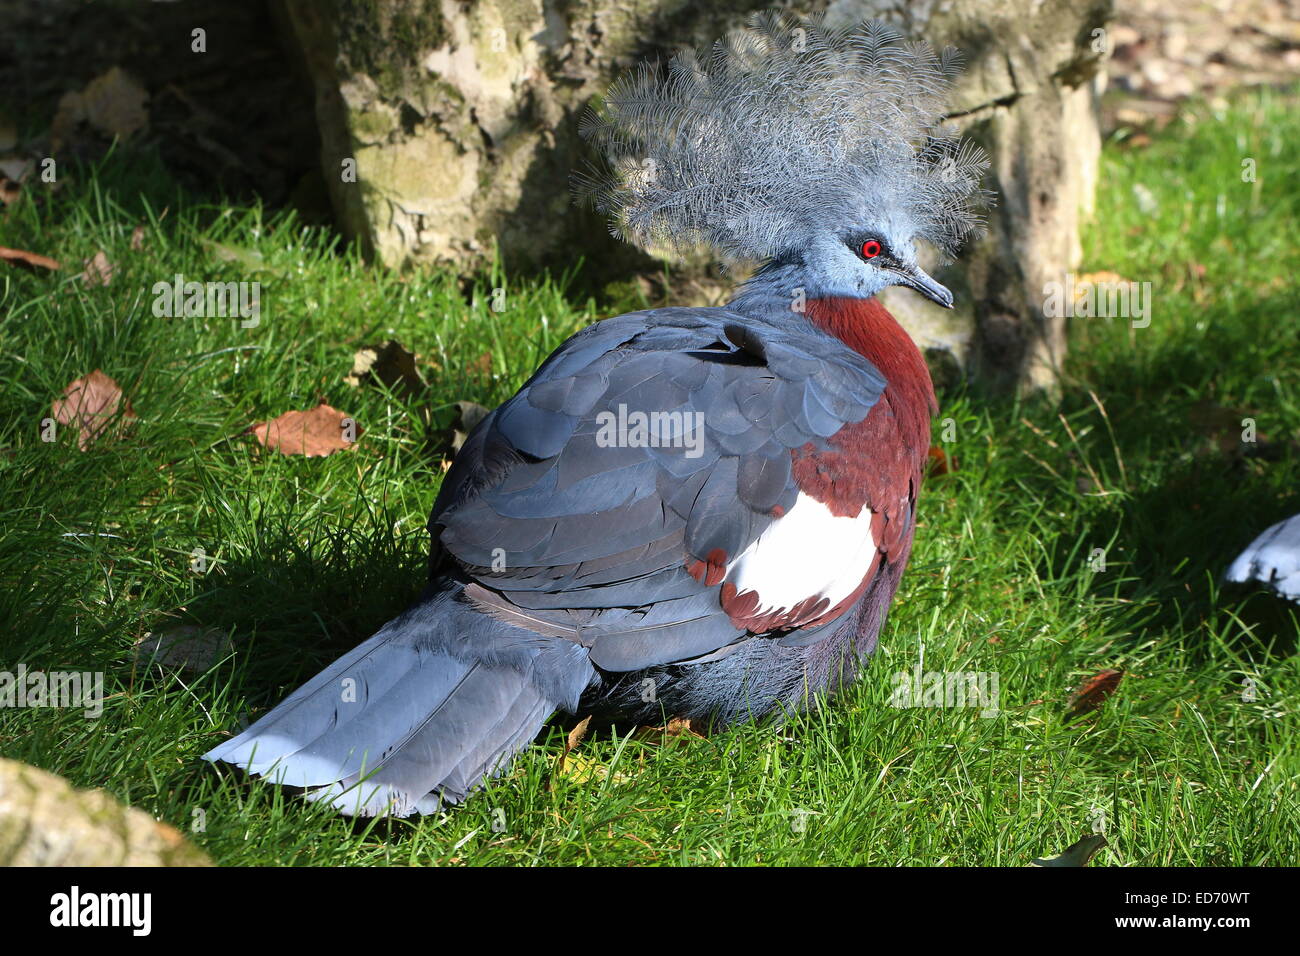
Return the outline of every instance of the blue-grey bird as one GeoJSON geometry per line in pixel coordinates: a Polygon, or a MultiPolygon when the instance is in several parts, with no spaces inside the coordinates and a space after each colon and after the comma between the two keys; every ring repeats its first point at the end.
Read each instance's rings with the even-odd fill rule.
{"type": "Polygon", "coordinates": [[[1231,564],[1225,576],[1227,581],[1239,583],[1257,581],[1267,586],[1281,596],[1295,602],[1300,602],[1300,514],[1271,526],[1256,538],[1231,564]]]}
{"type": "Polygon", "coordinates": [[[952,294],[916,264],[921,242],[948,256],[981,225],[983,156],[943,124],[946,94],[959,60],[874,23],[843,30],[764,13],[702,55],[679,54],[665,68],[646,64],[616,84],[582,128],[607,157],[604,172],[579,184],[610,215],[614,233],[657,251],[707,246],[725,263],[750,262],[759,268],[724,308],[658,308],[609,318],[579,332],[557,349],[518,392],[473,430],[444,480],[430,519],[433,579],[415,604],[243,732],[207,754],[352,813],[409,815],[456,803],[531,741],[551,714],[597,712],[636,721],[680,714],[724,723],[809,706],[814,695],[852,681],[875,644],[909,555],[935,400],[925,361],[909,337],[874,297],[885,287],[902,284],[947,307],[952,294]]]}

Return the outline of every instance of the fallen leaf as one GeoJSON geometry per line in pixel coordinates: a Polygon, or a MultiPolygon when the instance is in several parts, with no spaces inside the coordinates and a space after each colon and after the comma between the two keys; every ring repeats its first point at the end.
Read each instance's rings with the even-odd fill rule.
{"type": "Polygon", "coordinates": [[[1202,397],[1193,404],[1188,413],[1189,422],[1195,429],[1208,436],[1213,436],[1220,432],[1234,432],[1239,435],[1242,429],[1241,419],[1249,414],[1245,411],[1224,406],[1207,397],[1202,397]]]}
{"type": "Polygon", "coordinates": [[[1285,453],[1289,442],[1275,443],[1268,435],[1251,425],[1251,440],[1247,440],[1247,422],[1254,422],[1262,416],[1257,412],[1223,406],[1208,398],[1200,398],[1190,409],[1189,420],[1194,430],[1204,438],[1203,450],[1210,453],[1216,452],[1230,459],[1253,458],[1275,459],[1285,453]]]}
{"type": "Polygon", "coordinates": [[[126,138],[146,125],[148,118],[146,106],[149,94],[140,83],[119,67],[115,66],[100,76],[90,81],[82,91],[69,91],[60,100],[52,126],[52,136],[57,141],[66,141],[74,135],[77,126],[84,122],[106,136],[126,138]]]}
{"type": "Polygon", "coordinates": [[[37,267],[50,270],[58,270],[62,267],[56,260],[34,253],[0,246],[0,259],[28,269],[33,270],[37,267]]]}
{"type": "Polygon", "coordinates": [[[591,720],[591,716],[589,715],[582,720],[571,730],[566,739],[564,754],[567,754],[576,748],[586,736],[591,720]]]}
{"type": "MultiPolygon", "coordinates": [[[[592,718],[588,715],[576,725],[568,734],[563,749],[557,758],[552,776],[564,774],[567,760],[571,752],[579,745],[586,734],[592,718]]],[[[548,780],[548,789],[551,787],[548,780]]]]}
{"type": "Polygon", "coordinates": [[[955,459],[950,457],[941,446],[931,446],[929,450],[929,466],[928,473],[932,475],[945,475],[957,471],[957,464],[955,459]]]}
{"type": "Polygon", "coordinates": [[[133,251],[141,251],[144,247],[145,239],[146,235],[145,226],[142,224],[136,226],[133,230],[130,239],[130,249],[133,251]]]}
{"type": "Polygon", "coordinates": [[[490,376],[493,368],[493,357],[491,351],[486,351],[475,360],[469,363],[466,370],[472,375],[484,377],[490,376]]]}
{"type": "Polygon", "coordinates": [[[288,411],[272,421],[257,424],[251,430],[263,446],[274,449],[285,455],[303,455],[309,457],[326,456],[338,451],[353,448],[363,430],[350,416],[324,403],[306,411],[288,411]]]}
{"type": "Polygon", "coordinates": [[[78,442],[80,449],[84,451],[117,421],[117,430],[136,417],[129,402],[124,400],[121,390],[113,379],[97,369],[88,375],[74,381],[65,388],[64,397],[53,402],[53,416],[61,425],[74,425],[79,431],[78,442]],[[118,418],[119,408],[122,412],[118,418]]]}
{"type": "Polygon", "coordinates": [[[613,785],[620,785],[631,782],[632,777],[620,772],[615,772],[611,777],[608,767],[593,758],[579,754],[575,754],[570,756],[558,773],[567,779],[580,783],[608,778],[613,785]]]}
{"type": "Polygon", "coordinates": [[[137,661],[143,663],[156,662],[165,666],[195,673],[205,672],[225,658],[233,651],[233,643],[227,633],[217,628],[188,625],[179,625],[156,634],[148,633],[135,644],[135,656],[137,661]]]}
{"type": "Polygon", "coordinates": [[[450,448],[453,456],[458,453],[469,435],[482,421],[491,412],[486,407],[473,402],[463,400],[455,403],[458,410],[457,421],[453,424],[449,441],[450,448]]]}
{"type": "Polygon", "coordinates": [[[1071,696],[1067,705],[1067,717],[1075,717],[1098,709],[1117,688],[1124,673],[1122,670],[1103,670],[1083,681],[1071,696]]]}
{"type": "Polygon", "coordinates": [[[639,740],[652,741],[666,737],[674,738],[691,737],[699,739],[707,739],[707,725],[699,719],[677,717],[669,720],[666,725],[656,726],[647,726],[638,728],[633,735],[633,739],[639,740]]]}
{"type": "Polygon", "coordinates": [[[1098,271],[1077,276],[1075,282],[1075,291],[1076,299],[1087,294],[1087,289],[1082,287],[1086,283],[1096,286],[1129,285],[1129,281],[1117,273],[1110,271],[1098,271]]]}
{"type": "Polygon", "coordinates": [[[400,385],[407,394],[420,390],[424,385],[416,369],[415,354],[408,351],[396,340],[390,340],[380,345],[366,346],[355,353],[352,371],[345,380],[349,386],[360,387],[368,382],[377,381],[390,388],[400,385]]]}
{"type": "Polygon", "coordinates": [[[1049,858],[1036,858],[1029,865],[1035,867],[1084,867],[1100,850],[1108,845],[1106,838],[1099,834],[1093,834],[1085,837],[1073,844],[1058,856],[1049,858]]]}
{"type": "Polygon", "coordinates": [[[116,272],[115,268],[104,252],[100,249],[92,258],[83,260],[83,272],[76,278],[92,286],[108,286],[116,272]]]}

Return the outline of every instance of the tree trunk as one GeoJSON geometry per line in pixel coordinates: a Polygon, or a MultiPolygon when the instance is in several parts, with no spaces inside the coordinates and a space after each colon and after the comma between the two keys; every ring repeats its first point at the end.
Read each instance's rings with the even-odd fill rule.
{"type": "MultiPolygon", "coordinates": [[[[701,5],[669,0],[477,0],[279,0],[282,16],[315,84],[324,173],[339,222],[378,261],[394,268],[427,261],[474,265],[492,256],[494,243],[510,270],[569,265],[582,255],[599,278],[612,278],[653,265],[645,255],[612,240],[598,217],[571,204],[567,182],[587,154],[576,123],[588,101],[635,61],[688,45],[701,47],[767,3],[727,0],[701,5]]],[[[961,47],[969,63],[953,102],[953,119],[989,150],[993,163],[988,184],[999,196],[989,235],[940,277],[953,285],[962,306],[952,313],[929,307],[912,294],[892,289],[885,299],[946,376],[967,375],[1001,386],[1050,384],[1064,351],[1064,320],[1043,315],[1044,285],[1078,265],[1080,216],[1090,208],[1100,143],[1096,108],[1111,0],[848,0],[794,4],[795,12],[825,11],[831,26],[878,16],[936,44],[961,47]]]]}

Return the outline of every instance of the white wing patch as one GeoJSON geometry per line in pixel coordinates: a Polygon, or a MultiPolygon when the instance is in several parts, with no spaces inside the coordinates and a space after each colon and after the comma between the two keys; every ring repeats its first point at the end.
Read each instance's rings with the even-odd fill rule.
{"type": "Polygon", "coordinates": [[[825,504],[801,492],[790,511],[772,523],[750,546],[727,565],[725,579],[734,585],[738,593],[753,591],[759,595],[760,612],[792,608],[809,598],[825,597],[832,608],[856,590],[870,570],[878,551],[871,532],[872,511],[865,506],[856,517],[836,517],[825,504]]]}

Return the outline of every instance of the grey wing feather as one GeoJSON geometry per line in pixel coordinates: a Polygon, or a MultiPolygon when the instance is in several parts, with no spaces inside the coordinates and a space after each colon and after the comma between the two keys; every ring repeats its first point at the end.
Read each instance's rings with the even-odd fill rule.
{"type": "Polygon", "coordinates": [[[878,371],[846,346],[806,324],[794,329],[720,309],[670,308],[618,316],[581,331],[549,358],[516,396],[487,418],[469,438],[445,480],[429,524],[435,538],[463,573],[483,587],[475,593],[487,612],[589,645],[593,663],[614,671],[694,658],[744,638],[721,608],[716,589],[688,573],[687,566],[721,552],[734,557],[771,524],[775,508],[791,509],[798,492],[791,470],[790,450],[823,442],[845,425],[865,418],[886,384],[878,371]],[[661,446],[604,440],[601,424],[622,411],[679,413],[661,446]]]}

